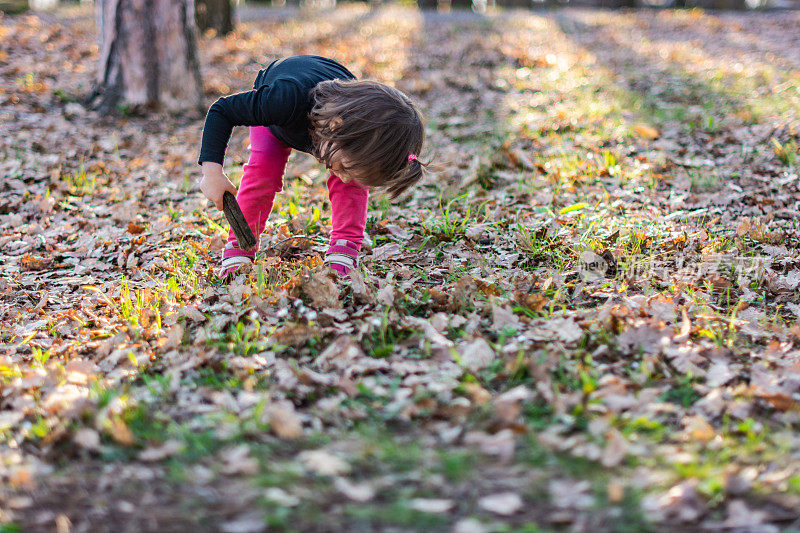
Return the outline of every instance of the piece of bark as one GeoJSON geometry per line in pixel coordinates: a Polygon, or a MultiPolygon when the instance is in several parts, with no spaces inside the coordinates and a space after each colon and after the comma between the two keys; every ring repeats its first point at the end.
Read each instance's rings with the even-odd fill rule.
{"type": "Polygon", "coordinates": [[[256,239],[252,231],[248,225],[244,216],[233,194],[226,191],[223,195],[223,211],[237,239],[240,248],[244,250],[252,250],[256,245],[256,239]]]}

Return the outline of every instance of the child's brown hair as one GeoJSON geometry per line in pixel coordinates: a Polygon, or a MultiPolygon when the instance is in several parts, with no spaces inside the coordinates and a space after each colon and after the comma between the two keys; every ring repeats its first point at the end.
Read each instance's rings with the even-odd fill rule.
{"type": "Polygon", "coordinates": [[[309,115],[312,126],[311,134],[315,148],[315,156],[329,167],[334,156],[346,157],[346,165],[342,170],[354,176],[357,181],[367,186],[382,188],[394,199],[422,178],[424,164],[418,158],[424,142],[424,128],[420,112],[407,96],[398,90],[374,81],[364,80],[331,80],[318,83],[311,92],[314,105],[309,115]]]}

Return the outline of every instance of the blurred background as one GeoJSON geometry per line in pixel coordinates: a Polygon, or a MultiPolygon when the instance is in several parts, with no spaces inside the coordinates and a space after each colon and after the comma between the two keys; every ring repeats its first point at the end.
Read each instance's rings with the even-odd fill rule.
{"type": "MultiPolygon", "coordinates": [[[[536,9],[571,6],[610,8],[632,8],[643,7],[665,9],[698,8],[718,10],[783,10],[800,9],[800,0],[416,0],[418,1],[404,0],[397,2],[404,5],[417,5],[422,9],[445,11],[452,10],[472,10],[478,12],[500,8],[523,8],[536,9]]],[[[229,33],[236,18],[236,10],[241,9],[245,18],[249,7],[265,7],[311,9],[334,8],[338,0],[233,0],[196,0],[196,22],[201,30],[213,29],[217,33],[229,33]]],[[[94,3],[86,0],[0,0],[0,10],[9,13],[19,13],[28,10],[43,10],[52,9],[61,4],[94,3]]],[[[375,4],[388,3],[381,0],[365,0],[364,3],[375,4]]]]}

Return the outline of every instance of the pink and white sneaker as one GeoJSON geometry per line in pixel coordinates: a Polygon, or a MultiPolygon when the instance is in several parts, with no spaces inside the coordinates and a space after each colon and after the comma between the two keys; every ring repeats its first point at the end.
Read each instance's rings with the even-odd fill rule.
{"type": "Polygon", "coordinates": [[[348,276],[350,271],[357,267],[358,261],[359,246],[352,242],[344,239],[340,239],[330,246],[326,254],[326,263],[341,276],[348,276]]]}
{"type": "Polygon", "coordinates": [[[255,250],[248,251],[240,249],[237,242],[232,241],[227,243],[223,252],[223,256],[220,277],[224,279],[231,277],[244,265],[253,263],[255,256],[255,250]]]}

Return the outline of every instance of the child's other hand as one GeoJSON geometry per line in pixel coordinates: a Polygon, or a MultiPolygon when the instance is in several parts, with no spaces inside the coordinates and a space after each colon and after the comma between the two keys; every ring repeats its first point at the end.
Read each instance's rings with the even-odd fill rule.
{"type": "Polygon", "coordinates": [[[211,162],[204,162],[202,166],[203,170],[203,177],[198,186],[202,192],[219,210],[223,210],[223,204],[222,199],[225,191],[230,191],[233,195],[237,195],[237,189],[223,172],[222,165],[211,162]]]}

